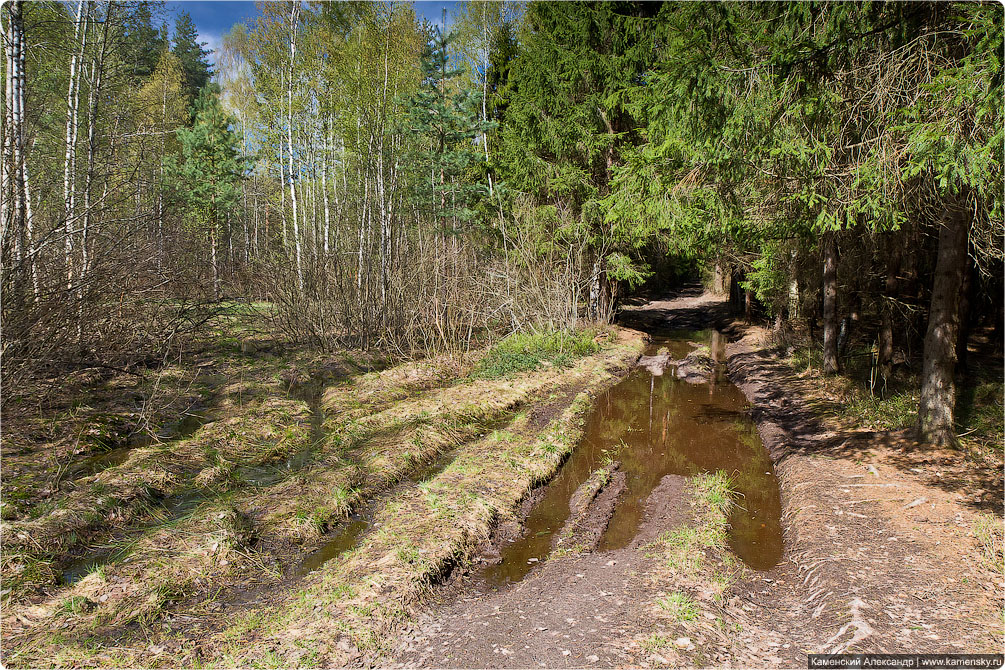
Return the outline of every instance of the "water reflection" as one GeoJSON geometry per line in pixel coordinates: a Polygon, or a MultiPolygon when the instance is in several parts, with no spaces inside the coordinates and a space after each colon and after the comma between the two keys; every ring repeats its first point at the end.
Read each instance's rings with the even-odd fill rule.
{"type": "Polygon", "coordinates": [[[664,346],[676,360],[704,342],[715,365],[708,383],[687,384],[672,374],[655,375],[643,368],[635,369],[627,378],[600,396],[588,421],[583,439],[525,521],[527,535],[503,548],[503,562],[486,567],[477,578],[494,587],[519,580],[550,552],[553,539],[570,515],[569,500],[573,493],[606,458],[618,460],[626,477],[626,489],[599,544],[600,551],[626,547],[637,534],[647,498],[664,476],[671,474],[687,476],[721,469],[730,474],[739,499],[730,514],[729,546],[748,565],[759,570],[769,569],[780,560],[783,549],[780,516],[780,495],[771,460],[763,446],[752,421],[746,414],[747,403],[741,391],[725,377],[725,337],[717,331],[671,333],[669,337],[656,339],[646,354],[653,355],[664,346]]]}

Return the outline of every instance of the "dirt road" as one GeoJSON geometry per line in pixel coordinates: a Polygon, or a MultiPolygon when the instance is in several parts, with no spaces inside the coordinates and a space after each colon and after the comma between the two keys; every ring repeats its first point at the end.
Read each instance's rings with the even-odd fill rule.
{"type": "MultiPolygon", "coordinates": [[[[771,456],[780,482],[785,552],[781,562],[767,572],[745,568],[723,546],[704,550],[694,565],[683,569],[671,559],[674,539],[702,527],[704,510],[692,499],[684,477],[667,476],[645,503],[645,517],[635,541],[616,551],[598,551],[587,545],[584,552],[549,557],[520,582],[492,589],[483,582],[479,565],[497,560],[498,550],[520,534],[521,528],[501,528],[471,567],[435,589],[427,609],[406,632],[389,662],[405,666],[468,667],[587,667],[692,665],[805,666],[807,652],[1002,652],[1002,581],[973,531],[989,511],[1001,515],[1000,473],[984,472],[955,453],[917,449],[904,435],[840,430],[816,413],[808,401],[818,390],[812,379],[799,378],[766,347],[764,331],[729,323],[720,300],[692,290],[672,299],[632,308],[626,322],[650,330],[723,326],[732,340],[727,349],[729,376],[747,397],[762,441],[771,456]]],[[[609,519],[610,508],[588,512],[609,519]]]]}

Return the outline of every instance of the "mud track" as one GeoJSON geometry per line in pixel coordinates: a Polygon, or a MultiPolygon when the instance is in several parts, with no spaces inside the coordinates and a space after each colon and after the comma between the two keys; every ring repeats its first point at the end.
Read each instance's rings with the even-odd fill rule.
{"type": "MultiPolygon", "coordinates": [[[[515,523],[499,527],[468,573],[457,569],[446,584],[436,588],[424,613],[403,633],[400,647],[384,662],[405,667],[577,667],[734,665],[760,667],[806,667],[806,654],[824,652],[1002,652],[1001,602],[1005,585],[983,558],[972,530],[978,512],[991,510],[1000,516],[1000,473],[985,472],[956,454],[920,449],[903,435],[837,429],[814,412],[807,402],[814,381],[799,378],[766,347],[764,331],[731,321],[723,301],[692,288],[672,299],[625,310],[625,325],[646,330],[720,328],[733,340],[727,349],[729,376],[749,399],[762,441],[772,456],[781,485],[785,556],[767,573],[741,568],[725,593],[710,597],[701,584],[692,589],[700,611],[686,620],[668,620],[654,604],[681,585],[669,582],[646,544],[678,525],[695,524],[701,510],[692,509],[682,477],[667,476],[646,502],[645,517],[637,538],[626,548],[608,552],[587,551],[548,559],[520,582],[494,589],[478,582],[478,563],[497,560],[499,546],[523,532],[515,523]]],[[[602,491],[591,504],[602,523],[609,514],[602,491]]],[[[719,566],[736,564],[721,552],[712,558],[719,566]]],[[[532,508],[534,496],[524,502],[524,515],[532,508]]]]}

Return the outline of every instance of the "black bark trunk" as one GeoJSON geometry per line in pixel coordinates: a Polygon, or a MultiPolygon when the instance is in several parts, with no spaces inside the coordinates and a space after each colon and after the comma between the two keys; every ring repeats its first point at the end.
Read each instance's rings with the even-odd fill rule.
{"type": "Polygon", "coordinates": [[[939,445],[956,444],[956,437],[954,427],[955,394],[954,375],[957,358],[956,349],[959,331],[959,301],[967,264],[968,222],[966,212],[958,208],[946,212],[940,227],[938,251],[928,324],[924,344],[921,396],[919,411],[919,438],[923,441],[939,445]]]}
{"type": "Polygon", "coordinates": [[[899,284],[898,275],[901,263],[901,246],[899,236],[890,236],[887,252],[885,288],[881,312],[881,323],[879,336],[878,357],[879,372],[884,381],[888,380],[892,371],[892,364],[894,345],[894,301],[899,300],[899,284]]]}
{"type": "Polygon", "coordinates": [[[823,371],[828,374],[837,373],[840,368],[838,358],[838,345],[837,288],[838,248],[835,233],[825,233],[824,241],[823,297],[823,371]]]}
{"type": "Polygon", "coordinates": [[[971,329],[971,316],[976,282],[974,265],[968,254],[966,261],[966,269],[964,273],[963,283],[960,294],[959,311],[959,330],[956,347],[957,364],[956,369],[956,375],[966,374],[968,368],[968,353],[969,337],[971,329]]]}

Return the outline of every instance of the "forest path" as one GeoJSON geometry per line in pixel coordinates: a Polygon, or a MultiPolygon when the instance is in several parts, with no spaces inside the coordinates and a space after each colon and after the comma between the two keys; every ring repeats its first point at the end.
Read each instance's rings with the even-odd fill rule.
{"type": "MultiPolygon", "coordinates": [[[[734,342],[727,349],[730,376],[750,400],[760,435],[774,462],[781,486],[785,556],[768,572],[735,567],[736,561],[720,552],[693,576],[668,578],[660,556],[645,545],[678,525],[697,525],[702,510],[692,509],[682,477],[666,476],[646,502],[644,521],[631,545],[615,551],[593,551],[547,560],[518,583],[490,589],[474,574],[454,574],[446,585],[435,588],[428,608],[402,635],[392,663],[407,667],[593,667],[685,665],[804,666],[807,653],[851,651],[900,652],[1001,652],[1001,575],[990,570],[973,531],[982,511],[1000,513],[1000,479],[951,453],[913,450],[903,435],[835,429],[811,409],[814,381],[797,376],[764,346],[763,330],[729,323],[725,303],[692,287],[673,297],[624,310],[625,324],[647,330],[723,327],[734,342]],[[691,595],[697,609],[685,615],[669,613],[659,603],[675,591],[691,595]],[[720,596],[714,586],[729,574],[729,587],[720,596]]],[[[479,561],[493,561],[495,547],[486,547],[479,561]]]]}

